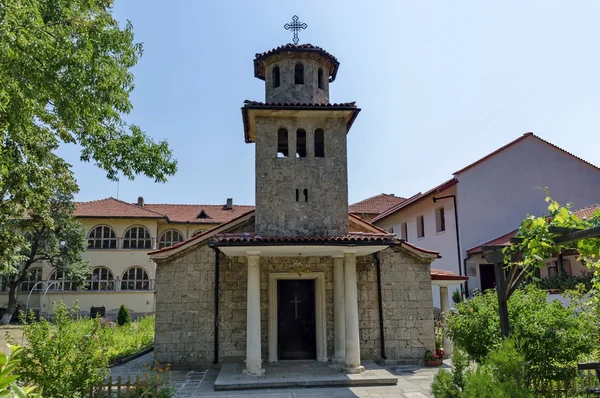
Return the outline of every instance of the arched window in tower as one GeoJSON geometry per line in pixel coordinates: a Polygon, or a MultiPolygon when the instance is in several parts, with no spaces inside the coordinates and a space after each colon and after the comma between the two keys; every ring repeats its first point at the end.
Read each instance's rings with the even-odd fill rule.
{"type": "Polygon", "coordinates": [[[288,157],[289,155],[288,142],[288,133],[287,129],[283,128],[278,129],[277,148],[277,157],[288,157]]]}
{"type": "Polygon", "coordinates": [[[273,88],[279,87],[280,85],[280,68],[277,66],[273,68],[272,73],[273,88]]]}
{"type": "Polygon", "coordinates": [[[315,157],[323,157],[325,156],[324,141],[324,130],[320,128],[319,128],[315,130],[314,135],[314,149],[315,157]]]}
{"type": "Polygon", "coordinates": [[[323,69],[319,68],[318,71],[318,88],[320,89],[324,89],[323,74],[323,69]]]}
{"type": "Polygon", "coordinates": [[[306,141],[306,131],[302,129],[298,129],[297,131],[296,144],[296,157],[306,157],[307,150],[306,141]]]}
{"type": "Polygon", "coordinates": [[[304,84],[304,68],[303,64],[299,63],[295,65],[295,84],[304,84]]]}

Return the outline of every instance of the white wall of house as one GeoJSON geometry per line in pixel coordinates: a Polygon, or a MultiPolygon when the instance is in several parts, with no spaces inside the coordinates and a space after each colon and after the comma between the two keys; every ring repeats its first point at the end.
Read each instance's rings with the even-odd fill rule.
{"type": "MultiPolygon", "coordinates": [[[[378,227],[388,230],[392,228],[394,233],[400,238],[402,225],[406,221],[408,234],[407,241],[423,248],[439,252],[441,257],[432,263],[431,268],[451,271],[460,275],[459,263],[457,255],[456,234],[454,211],[454,206],[452,198],[439,200],[435,204],[432,199],[435,196],[440,197],[456,194],[456,185],[437,195],[433,195],[418,202],[397,213],[383,219],[375,223],[378,227]],[[445,231],[437,233],[436,222],[436,212],[437,208],[444,208],[445,220],[445,231]],[[424,237],[417,238],[417,219],[420,215],[424,217],[424,237]]],[[[435,285],[432,290],[435,307],[440,308],[439,288],[435,285]]],[[[450,303],[452,303],[451,296],[454,288],[448,289],[450,303]]]]}
{"type": "MultiPolygon", "coordinates": [[[[547,213],[547,204],[544,200],[546,195],[542,188],[548,187],[553,198],[562,204],[571,203],[575,209],[600,202],[600,171],[531,136],[530,136],[473,167],[455,176],[459,181],[457,186],[458,206],[461,240],[463,252],[507,233],[518,227],[527,214],[540,215],[547,213]]],[[[469,289],[474,287],[469,281],[469,289]]]]}

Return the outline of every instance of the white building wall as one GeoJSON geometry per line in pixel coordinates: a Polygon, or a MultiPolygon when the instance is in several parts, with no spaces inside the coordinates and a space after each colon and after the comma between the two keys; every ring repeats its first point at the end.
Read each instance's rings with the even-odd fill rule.
{"type": "MultiPolygon", "coordinates": [[[[528,137],[468,170],[455,176],[459,181],[457,189],[460,230],[463,254],[467,250],[499,237],[517,228],[528,214],[539,215],[547,213],[547,204],[544,200],[546,195],[543,188],[548,187],[553,198],[563,204],[572,203],[574,209],[600,202],[600,171],[540,141],[534,137],[528,137]]],[[[471,276],[469,282],[469,289],[479,288],[479,277],[471,276]]]]}
{"type": "MultiPolygon", "coordinates": [[[[403,222],[407,222],[408,236],[407,241],[423,248],[439,252],[441,258],[436,260],[431,264],[431,268],[451,271],[458,275],[460,274],[457,252],[455,219],[454,214],[454,206],[452,198],[443,199],[434,203],[432,199],[435,196],[439,197],[452,195],[456,194],[456,185],[437,195],[432,195],[401,211],[375,223],[378,227],[388,230],[392,228],[397,237],[401,237],[401,226],[403,222]],[[443,206],[445,214],[445,232],[436,232],[436,217],[435,210],[443,206]],[[417,238],[417,217],[424,216],[425,234],[424,238],[417,238]]],[[[439,290],[438,286],[433,286],[432,291],[435,307],[440,308],[439,290]]],[[[460,288],[458,286],[448,288],[449,302],[453,303],[451,297],[453,290],[460,288]]]]}

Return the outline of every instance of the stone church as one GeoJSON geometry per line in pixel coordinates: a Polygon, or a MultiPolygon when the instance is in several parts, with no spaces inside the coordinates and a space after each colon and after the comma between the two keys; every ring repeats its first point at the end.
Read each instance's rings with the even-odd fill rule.
{"type": "Polygon", "coordinates": [[[265,82],[266,102],[246,101],[242,109],[245,142],[255,144],[256,206],[253,210],[177,245],[150,253],[157,266],[155,359],[161,362],[184,365],[245,361],[245,374],[260,375],[264,373],[263,362],[299,359],[339,362],[347,373],[362,372],[361,359],[369,359],[386,363],[422,361],[425,351],[434,348],[434,333],[430,265],[439,254],[412,245],[348,213],[347,135],[359,111],[354,102],[335,104],[329,103],[329,90],[337,75],[339,63],[335,57],[317,46],[288,44],[255,56],[254,75],[265,82]]]}

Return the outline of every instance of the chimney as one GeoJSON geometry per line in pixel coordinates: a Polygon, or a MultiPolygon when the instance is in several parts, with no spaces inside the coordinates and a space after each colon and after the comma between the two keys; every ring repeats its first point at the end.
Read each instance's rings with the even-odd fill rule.
{"type": "Polygon", "coordinates": [[[226,210],[232,210],[233,204],[233,199],[231,198],[227,198],[227,200],[226,204],[224,208],[226,210]]]}
{"type": "Polygon", "coordinates": [[[144,205],[144,198],[140,196],[139,198],[138,196],[137,204],[139,207],[143,207],[144,205]]]}

